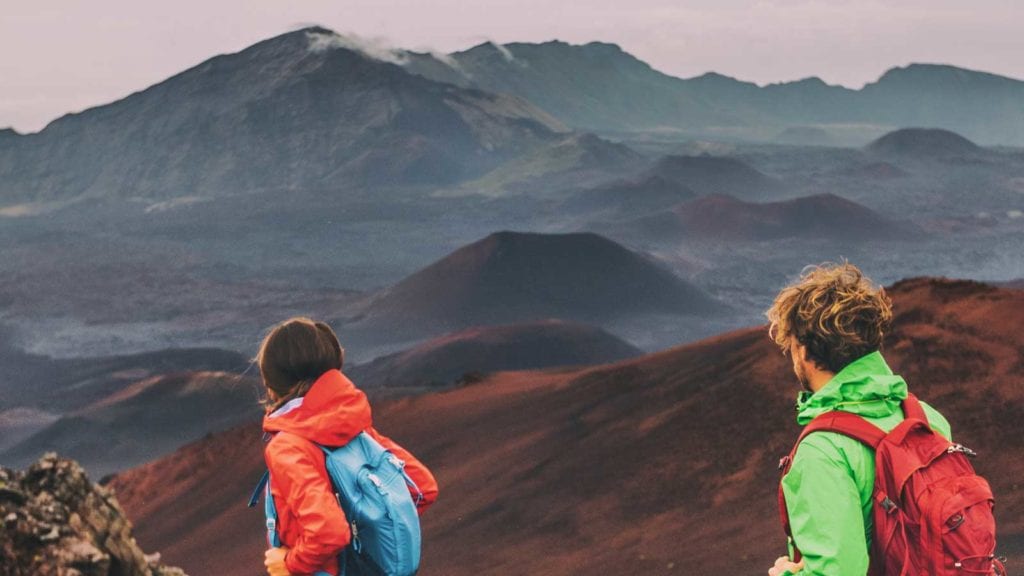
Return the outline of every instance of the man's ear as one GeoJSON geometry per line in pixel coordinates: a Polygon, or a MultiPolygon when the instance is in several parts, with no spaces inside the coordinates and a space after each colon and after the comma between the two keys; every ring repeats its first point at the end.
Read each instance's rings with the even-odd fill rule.
{"type": "Polygon", "coordinates": [[[807,363],[807,346],[796,341],[794,343],[793,352],[795,359],[803,363],[807,363]]]}

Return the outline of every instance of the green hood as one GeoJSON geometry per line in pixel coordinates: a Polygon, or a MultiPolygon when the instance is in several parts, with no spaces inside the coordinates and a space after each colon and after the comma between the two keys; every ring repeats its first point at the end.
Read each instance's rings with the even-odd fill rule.
{"type": "Polygon", "coordinates": [[[868,354],[852,362],[835,375],[826,385],[815,393],[801,392],[797,401],[797,420],[800,425],[806,425],[815,417],[823,413],[835,410],[842,410],[870,418],[879,418],[888,416],[901,410],[900,403],[908,396],[907,386],[902,377],[895,375],[885,361],[880,352],[876,351],[868,354]]]}

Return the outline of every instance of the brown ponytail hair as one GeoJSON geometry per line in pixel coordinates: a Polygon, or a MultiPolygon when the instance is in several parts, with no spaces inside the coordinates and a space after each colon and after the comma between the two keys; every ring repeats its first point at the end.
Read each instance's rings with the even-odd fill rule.
{"type": "Polygon", "coordinates": [[[315,321],[306,317],[293,317],[272,327],[261,343],[256,359],[263,382],[268,391],[268,398],[263,402],[267,412],[271,412],[292,399],[304,396],[315,381],[324,373],[333,369],[341,370],[344,362],[344,352],[335,333],[326,323],[315,321]]]}

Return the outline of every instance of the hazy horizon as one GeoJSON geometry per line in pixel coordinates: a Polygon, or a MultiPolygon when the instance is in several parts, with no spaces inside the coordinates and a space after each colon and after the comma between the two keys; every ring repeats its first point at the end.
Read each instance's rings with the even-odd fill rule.
{"type": "Polygon", "coordinates": [[[489,40],[500,43],[560,40],[576,44],[597,41],[614,43],[664,73],[685,78],[711,71],[762,85],[816,76],[829,83],[858,88],[877,79],[888,69],[913,63],[945,64],[1024,79],[1024,39],[1015,29],[1024,16],[1024,8],[1006,0],[986,0],[969,5],[945,0],[934,2],[912,0],[896,6],[880,0],[859,2],[854,6],[835,0],[738,0],[689,2],[685,6],[669,0],[639,0],[626,6],[610,0],[592,0],[560,6],[538,0],[478,2],[465,7],[457,0],[437,0],[427,5],[409,0],[355,1],[343,6],[324,0],[284,5],[266,0],[248,3],[245,10],[187,0],[173,6],[142,6],[123,0],[111,0],[99,7],[94,3],[53,8],[21,3],[7,8],[0,24],[0,71],[5,81],[0,87],[0,127],[12,127],[23,133],[37,131],[64,114],[115,101],[219,54],[234,52],[254,43],[304,25],[316,24],[383,44],[414,50],[452,52],[489,40]]]}

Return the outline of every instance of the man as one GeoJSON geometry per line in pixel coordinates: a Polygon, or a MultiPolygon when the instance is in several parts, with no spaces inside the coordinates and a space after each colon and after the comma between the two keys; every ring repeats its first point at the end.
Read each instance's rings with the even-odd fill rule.
{"type": "MultiPolygon", "coordinates": [[[[892,322],[891,302],[883,290],[875,285],[855,266],[847,263],[812,267],[798,281],[780,291],[768,313],[770,337],[792,358],[794,372],[803,389],[797,400],[797,422],[804,426],[821,413],[837,410],[858,414],[887,432],[903,420],[901,401],[908,396],[907,383],[890,369],[879,350],[892,322]]],[[[874,450],[858,441],[834,432],[821,431],[808,435],[800,444],[782,483],[791,529],[790,556],[780,557],[769,571],[769,576],[863,576],[868,570],[872,531],[872,496],[875,474],[874,450]],[[794,544],[803,555],[800,563],[791,562],[794,544]]],[[[949,424],[938,412],[921,402],[932,428],[949,439],[949,424]]]]}

